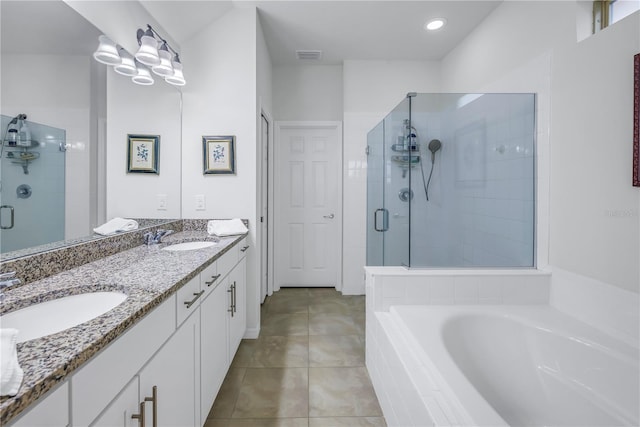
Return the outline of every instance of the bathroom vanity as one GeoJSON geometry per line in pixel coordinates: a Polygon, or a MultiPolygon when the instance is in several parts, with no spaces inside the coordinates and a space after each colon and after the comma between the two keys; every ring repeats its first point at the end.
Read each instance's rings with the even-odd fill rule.
{"type": "Polygon", "coordinates": [[[0,405],[2,424],[18,427],[47,426],[202,426],[212,405],[246,329],[246,255],[249,248],[246,235],[221,238],[215,245],[192,250],[172,251],[164,249],[172,244],[211,240],[204,231],[181,231],[170,236],[160,245],[142,245],[20,287],[7,293],[5,303],[14,304],[39,292],[44,295],[54,291],[63,294],[116,289],[127,294],[127,299],[111,311],[90,321],[58,333],[18,344],[19,361],[26,374],[18,395],[12,398],[3,397],[0,405]]]}

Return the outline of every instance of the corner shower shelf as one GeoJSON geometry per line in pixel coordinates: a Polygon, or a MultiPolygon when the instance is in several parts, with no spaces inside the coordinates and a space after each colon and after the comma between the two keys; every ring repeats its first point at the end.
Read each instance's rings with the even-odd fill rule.
{"type": "Polygon", "coordinates": [[[11,163],[16,164],[22,166],[24,174],[28,174],[29,172],[28,167],[30,162],[39,158],[41,153],[28,150],[32,147],[40,145],[37,142],[33,141],[31,147],[7,146],[6,144],[5,147],[9,147],[12,149],[6,151],[5,157],[11,160],[11,163]]]}

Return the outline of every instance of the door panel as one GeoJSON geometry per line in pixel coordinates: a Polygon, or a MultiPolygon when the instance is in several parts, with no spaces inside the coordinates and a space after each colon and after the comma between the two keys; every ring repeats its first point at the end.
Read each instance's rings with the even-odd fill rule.
{"type": "Polygon", "coordinates": [[[275,256],[276,289],[282,286],[338,286],[341,258],[341,190],[342,158],[342,131],[340,122],[302,123],[281,122],[276,124],[275,183],[275,256]]]}

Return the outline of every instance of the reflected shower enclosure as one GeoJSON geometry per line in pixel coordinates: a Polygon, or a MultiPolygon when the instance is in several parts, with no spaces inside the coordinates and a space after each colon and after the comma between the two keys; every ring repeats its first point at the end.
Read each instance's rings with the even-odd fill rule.
{"type": "Polygon", "coordinates": [[[13,143],[7,135],[12,117],[1,115],[0,122],[2,133],[0,172],[0,253],[5,253],[65,239],[65,152],[66,134],[65,130],[25,120],[30,132],[31,143],[27,146],[21,146],[13,143]]]}
{"type": "Polygon", "coordinates": [[[367,237],[367,266],[405,266],[415,268],[492,268],[535,267],[535,94],[410,94],[368,134],[367,237]]]}

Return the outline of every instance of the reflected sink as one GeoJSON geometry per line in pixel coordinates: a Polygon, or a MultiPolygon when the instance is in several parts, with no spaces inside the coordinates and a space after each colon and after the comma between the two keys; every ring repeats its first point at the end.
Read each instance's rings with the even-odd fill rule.
{"type": "Polygon", "coordinates": [[[127,295],[120,292],[96,292],[68,296],[36,304],[2,315],[0,321],[2,328],[14,328],[19,331],[17,339],[18,343],[42,337],[62,331],[93,319],[116,307],[126,299],[127,295]]]}
{"type": "Polygon", "coordinates": [[[213,246],[217,243],[210,241],[195,241],[193,242],[188,242],[170,245],[163,248],[162,250],[169,251],[187,251],[201,249],[213,246]]]}

